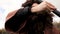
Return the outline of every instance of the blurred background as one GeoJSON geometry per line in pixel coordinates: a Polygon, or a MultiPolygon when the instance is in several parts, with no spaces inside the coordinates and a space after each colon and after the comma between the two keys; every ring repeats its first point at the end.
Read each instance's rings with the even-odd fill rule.
{"type": "MultiPolygon", "coordinates": [[[[0,34],[10,34],[6,32],[4,28],[5,20],[8,13],[17,9],[21,8],[21,4],[25,2],[27,0],[0,0],[0,34]]],[[[53,20],[53,24],[60,30],[60,17],[58,17],[58,16],[54,14],[53,20]]],[[[54,5],[55,5],[55,6],[59,12],[60,10],[60,0],[44,0],[42,1],[47,1],[54,5]]]]}

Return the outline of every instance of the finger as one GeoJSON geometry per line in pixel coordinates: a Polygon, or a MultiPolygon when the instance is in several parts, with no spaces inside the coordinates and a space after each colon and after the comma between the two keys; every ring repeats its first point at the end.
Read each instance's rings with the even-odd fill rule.
{"type": "Polygon", "coordinates": [[[56,7],[50,3],[48,2],[46,2],[48,6],[52,7],[50,8],[55,8],[56,10],[56,7]]]}
{"type": "Polygon", "coordinates": [[[47,4],[49,8],[55,10],[56,8],[54,6],[47,4]]]}
{"type": "Polygon", "coordinates": [[[47,6],[47,10],[51,11],[51,10],[49,6],[47,6]]]}
{"type": "Polygon", "coordinates": [[[49,8],[53,10],[57,9],[56,8],[48,5],[49,8]]]}
{"type": "Polygon", "coordinates": [[[54,11],[54,9],[49,7],[50,6],[47,6],[47,10],[52,11],[54,11]]]}

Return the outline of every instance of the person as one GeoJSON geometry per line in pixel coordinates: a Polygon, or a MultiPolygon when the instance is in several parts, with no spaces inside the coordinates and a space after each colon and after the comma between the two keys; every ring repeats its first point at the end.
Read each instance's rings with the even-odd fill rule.
{"type": "Polygon", "coordinates": [[[60,34],[60,33],[57,28],[54,27],[52,23],[52,17],[50,12],[55,10],[56,9],[55,6],[54,6],[48,2],[46,1],[41,2],[39,1],[34,1],[33,3],[33,0],[27,0],[23,5],[22,3],[22,7],[24,7],[17,10],[13,11],[8,14],[6,18],[5,27],[6,31],[11,33],[18,34],[60,34]],[[47,9],[48,11],[49,12],[46,11],[47,9]]]}

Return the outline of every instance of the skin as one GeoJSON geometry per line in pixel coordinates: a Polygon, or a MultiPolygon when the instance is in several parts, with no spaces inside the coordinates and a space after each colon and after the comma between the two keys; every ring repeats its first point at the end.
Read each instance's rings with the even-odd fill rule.
{"type": "Polygon", "coordinates": [[[43,2],[39,4],[35,3],[31,6],[33,6],[31,9],[32,12],[38,12],[44,10],[48,10],[52,11],[57,8],[54,8],[56,7],[51,4],[45,1],[43,1],[43,2]]]}

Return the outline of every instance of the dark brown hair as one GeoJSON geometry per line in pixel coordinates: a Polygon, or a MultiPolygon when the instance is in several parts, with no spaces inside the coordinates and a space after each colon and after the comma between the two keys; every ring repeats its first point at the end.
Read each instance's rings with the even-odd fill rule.
{"type": "Polygon", "coordinates": [[[40,1],[36,0],[27,0],[26,2],[22,4],[22,7],[30,6],[34,3],[38,3],[38,4],[42,2],[41,0],[40,1]]]}
{"type": "MultiPolygon", "coordinates": [[[[30,16],[30,17],[27,21],[27,23],[25,27],[19,32],[21,34],[21,32],[24,33],[25,32],[27,34],[42,34],[42,33],[46,27],[49,27],[52,31],[53,24],[52,23],[53,21],[51,12],[48,10],[44,10],[39,14],[35,14],[30,16]]],[[[42,3],[40,1],[36,0],[35,1],[31,0],[27,0],[23,5],[22,3],[22,7],[30,6],[34,3],[39,3],[37,4],[42,3]]]]}

